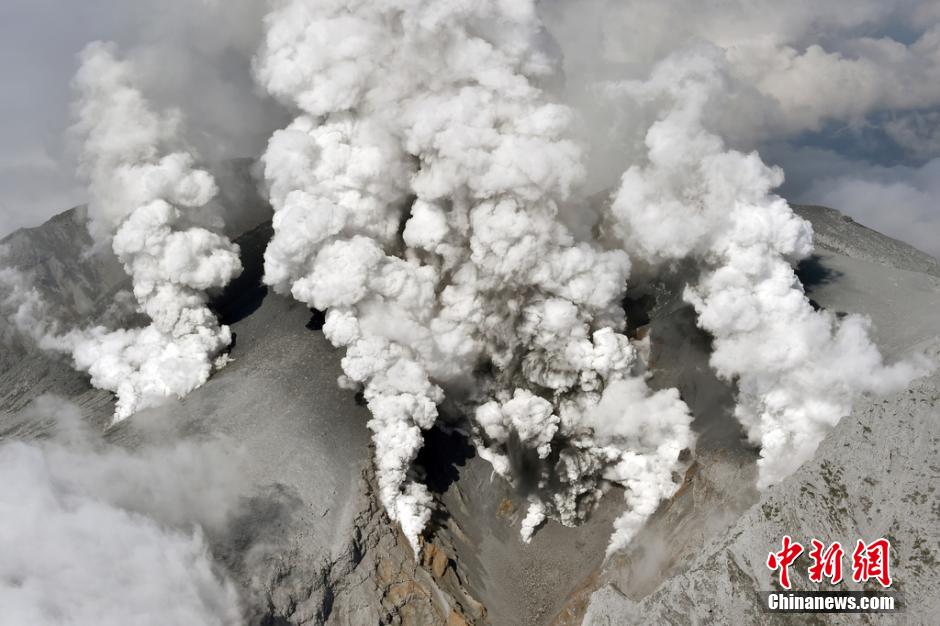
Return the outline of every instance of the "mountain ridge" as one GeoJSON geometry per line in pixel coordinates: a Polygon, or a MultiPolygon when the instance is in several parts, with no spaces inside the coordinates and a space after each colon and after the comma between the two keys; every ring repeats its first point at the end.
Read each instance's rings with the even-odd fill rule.
{"type": "MultiPolygon", "coordinates": [[[[318,331],[322,316],[261,286],[261,256],[271,228],[264,223],[239,236],[245,273],[213,300],[213,306],[234,331],[233,362],[187,398],[143,413],[107,433],[109,441],[132,449],[156,438],[221,434],[239,441],[252,452],[246,471],[254,487],[228,533],[209,538],[218,559],[230,570],[253,608],[252,623],[503,623],[512,618],[523,624],[576,623],[586,614],[590,624],[625,615],[657,615],[667,622],[692,611],[663,600],[666,588],[709,571],[696,560],[696,552],[734,544],[725,538],[767,498],[797,498],[781,488],[763,496],[739,486],[753,481],[756,451],[741,442],[740,429],[729,414],[733,390],[716,380],[707,363],[709,339],[698,327],[678,285],[661,284],[647,313],[654,343],[654,387],[677,386],[697,416],[698,443],[693,466],[682,487],[627,550],[602,564],[609,520],[617,511],[620,495],[611,492],[586,525],[572,530],[549,524],[526,547],[515,536],[520,518],[512,489],[499,479],[491,483],[484,463],[445,448],[443,471],[455,476],[437,494],[441,513],[417,562],[400,533],[389,521],[374,497],[366,410],[334,383],[339,373],[339,354],[318,331]],[[558,576],[560,564],[575,560],[579,567],[558,576]],[[669,549],[648,549],[660,542],[669,549]]],[[[820,207],[794,207],[814,224],[819,240],[806,291],[821,307],[871,314],[879,343],[891,355],[900,355],[938,334],[928,315],[940,301],[937,275],[925,254],[820,207]],[[897,302],[907,298],[915,310],[905,323],[897,315],[897,302]]],[[[99,319],[128,281],[107,249],[84,255],[90,245],[79,208],[58,215],[41,227],[16,232],[4,239],[22,270],[39,278],[35,285],[58,309],[72,307],[63,320],[99,319]]],[[[93,389],[63,362],[28,350],[7,361],[0,379],[0,439],[43,436],[44,425],[22,421],[22,409],[42,393],[55,393],[77,401],[87,419],[104,429],[114,404],[108,393],[93,389]]],[[[740,548],[755,560],[746,579],[757,583],[762,546],[755,540],[740,548]]],[[[840,424],[832,438],[856,436],[840,424]]],[[[753,616],[751,605],[727,617],[753,616]]]]}

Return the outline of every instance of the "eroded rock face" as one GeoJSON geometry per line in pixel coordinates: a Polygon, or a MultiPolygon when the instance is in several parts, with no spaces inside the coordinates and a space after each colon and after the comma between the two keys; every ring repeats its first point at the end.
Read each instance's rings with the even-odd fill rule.
{"type": "Polygon", "coordinates": [[[485,608],[465,592],[460,575],[446,546],[433,542],[424,544],[420,562],[416,562],[409,544],[377,503],[372,468],[363,470],[358,484],[357,511],[352,519],[346,544],[330,559],[319,558],[302,545],[303,528],[296,528],[283,536],[280,542],[262,536],[248,548],[223,541],[218,546],[221,559],[232,558],[231,568],[249,589],[253,603],[253,622],[264,624],[445,624],[477,624],[486,622],[485,608]]]}

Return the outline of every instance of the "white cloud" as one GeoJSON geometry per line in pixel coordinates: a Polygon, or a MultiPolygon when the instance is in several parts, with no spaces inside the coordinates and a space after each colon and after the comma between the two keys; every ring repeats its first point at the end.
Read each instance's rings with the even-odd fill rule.
{"type": "Polygon", "coordinates": [[[940,257],[940,158],[929,161],[920,167],[874,167],[861,164],[843,175],[818,180],[802,195],[809,201],[839,209],[869,227],[907,242],[935,256],[940,257]]]}
{"type": "Polygon", "coordinates": [[[78,407],[45,396],[29,409],[28,420],[54,420],[56,435],[43,442],[0,441],[0,543],[0,603],[3,607],[3,621],[13,624],[140,625],[186,624],[231,625],[243,623],[235,587],[215,568],[198,523],[217,524],[232,510],[238,490],[230,452],[217,444],[191,444],[141,449],[137,455],[104,444],[82,424],[78,407]]]}

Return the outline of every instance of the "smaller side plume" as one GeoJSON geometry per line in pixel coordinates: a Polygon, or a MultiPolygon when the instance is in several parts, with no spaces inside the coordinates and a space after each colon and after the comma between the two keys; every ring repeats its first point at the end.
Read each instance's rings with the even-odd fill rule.
{"type": "Polygon", "coordinates": [[[133,291],[141,310],[153,321],[147,328],[109,330],[103,327],[79,329],[44,338],[40,345],[70,353],[77,368],[90,374],[93,385],[117,393],[116,421],[172,396],[183,396],[206,381],[213,368],[223,365],[226,357],[219,355],[231,341],[230,330],[220,325],[207,305],[207,290],[222,287],[241,272],[237,246],[201,224],[211,217],[202,210],[218,191],[211,174],[197,167],[179,136],[181,120],[177,112],[157,114],[133,83],[134,67],[117,59],[114,45],[93,43],[81,55],[81,67],[73,82],[78,95],[73,131],[82,143],[80,171],[89,182],[89,229],[99,244],[110,244],[132,280],[133,291]]]}
{"type": "Polygon", "coordinates": [[[708,102],[723,83],[720,55],[707,48],[673,55],[658,66],[648,81],[616,84],[617,92],[643,106],[655,106],[658,114],[645,133],[646,159],[626,169],[611,206],[613,229],[634,257],[655,268],[683,259],[695,259],[701,272],[698,282],[687,288],[685,296],[699,314],[699,325],[715,337],[711,363],[720,376],[737,382],[738,400],[735,412],[753,443],[761,446],[759,486],[765,487],[785,478],[811,457],[822,438],[849,410],[862,393],[896,390],[927,370],[920,361],[886,365],[869,335],[869,321],[855,314],[839,321],[830,312],[813,310],[791,265],[811,252],[812,232],[809,224],[794,214],[786,202],[770,191],[782,182],[782,171],[767,167],[756,153],[747,154],[726,148],[722,140],[706,128],[703,119],[708,102]]]}
{"type": "Polygon", "coordinates": [[[625,378],[608,385],[594,410],[586,413],[585,424],[592,432],[596,446],[625,450],[614,465],[605,471],[604,478],[625,487],[626,511],[614,522],[614,531],[607,549],[608,555],[625,546],[654,512],[662,500],[672,496],[681,482],[682,452],[694,444],[694,436],[690,427],[692,419],[688,408],[675,388],[653,391],[640,378],[625,378]]]}

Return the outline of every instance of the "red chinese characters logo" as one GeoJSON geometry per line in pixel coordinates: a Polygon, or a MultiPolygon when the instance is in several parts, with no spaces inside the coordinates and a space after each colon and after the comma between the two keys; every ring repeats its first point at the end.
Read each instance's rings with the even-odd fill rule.
{"type": "Polygon", "coordinates": [[[826,549],[825,544],[813,538],[811,542],[813,547],[809,554],[813,562],[808,571],[810,582],[822,583],[824,577],[829,579],[831,584],[837,584],[843,580],[842,561],[844,554],[844,550],[839,542],[835,542],[826,549]]]}
{"type": "MultiPolygon", "coordinates": [[[[885,589],[893,584],[890,573],[890,543],[887,539],[881,538],[867,544],[859,539],[852,555],[852,581],[863,583],[875,578],[885,589]]],[[[828,546],[815,538],[810,541],[812,548],[808,553],[811,563],[807,571],[809,580],[815,583],[822,583],[826,578],[833,586],[843,581],[843,560],[846,553],[839,541],[828,546]]],[[[782,540],[782,550],[769,553],[766,564],[770,570],[778,572],[780,585],[786,589],[792,589],[789,569],[804,552],[803,545],[791,539],[790,535],[785,535],[782,540]]]]}
{"type": "Polygon", "coordinates": [[[784,535],[782,543],[782,550],[776,553],[772,552],[768,555],[767,564],[768,568],[773,571],[779,569],[779,580],[781,585],[786,589],[790,589],[791,585],[789,577],[789,567],[797,559],[804,549],[800,543],[792,541],[789,535],[784,535]]]}
{"type": "Polygon", "coordinates": [[[889,587],[892,583],[889,564],[890,544],[888,540],[881,538],[866,545],[862,540],[858,540],[852,559],[853,567],[853,580],[857,582],[866,582],[873,577],[884,587],[889,587]]]}

